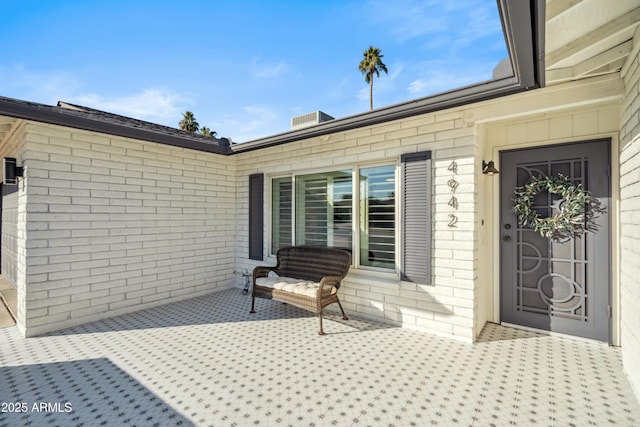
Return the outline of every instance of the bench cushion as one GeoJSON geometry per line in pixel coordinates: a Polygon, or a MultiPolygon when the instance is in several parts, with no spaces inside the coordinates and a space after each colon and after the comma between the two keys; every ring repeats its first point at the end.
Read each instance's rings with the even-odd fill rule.
{"type": "MultiPolygon", "coordinates": [[[[316,298],[320,283],[311,281],[283,276],[284,277],[264,277],[256,278],[256,285],[257,285],[283,291],[296,293],[316,298]]],[[[338,292],[336,288],[332,286],[332,294],[338,292]]]]}

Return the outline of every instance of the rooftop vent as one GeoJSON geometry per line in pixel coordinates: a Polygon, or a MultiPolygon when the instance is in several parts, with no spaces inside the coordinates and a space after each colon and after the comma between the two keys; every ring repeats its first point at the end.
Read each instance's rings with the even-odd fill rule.
{"type": "Polygon", "coordinates": [[[295,117],[291,119],[291,129],[294,130],[311,126],[334,119],[335,118],[321,111],[314,112],[295,117]]]}
{"type": "Polygon", "coordinates": [[[513,76],[514,75],[510,59],[506,58],[499,62],[496,66],[493,71],[493,79],[499,79],[513,76]]]}

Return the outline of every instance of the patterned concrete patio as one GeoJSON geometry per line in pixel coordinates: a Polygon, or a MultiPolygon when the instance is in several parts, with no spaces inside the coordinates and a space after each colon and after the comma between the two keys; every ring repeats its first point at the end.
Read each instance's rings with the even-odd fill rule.
{"type": "Polygon", "coordinates": [[[0,328],[15,325],[15,317],[14,315],[16,311],[17,301],[17,293],[14,287],[0,274],[0,328]]]}
{"type": "Polygon", "coordinates": [[[317,336],[317,318],[295,308],[266,300],[257,300],[257,314],[249,315],[250,299],[238,290],[227,291],[115,318],[37,338],[22,339],[14,326],[0,329],[1,426],[174,426],[254,426],[391,426],[458,425],[465,426],[540,425],[566,426],[603,425],[640,426],[640,409],[622,372],[619,350],[602,345],[520,331],[491,324],[486,327],[478,343],[474,345],[361,320],[344,321],[333,315],[325,324],[326,337],[317,336]]]}

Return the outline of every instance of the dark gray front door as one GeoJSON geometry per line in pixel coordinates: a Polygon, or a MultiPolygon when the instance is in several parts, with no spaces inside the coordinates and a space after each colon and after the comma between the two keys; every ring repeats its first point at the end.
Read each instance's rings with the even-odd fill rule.
{"type": "MultiPolygon", "coordinates": [[[[610,142],[605,140],[502,152],[500,156],[500,190],[501,306],[501,322],[509,323],[604,341],[610,340],[610,236],[609,232],[610,190],[609,165],[610,142]],[[597,215],[595,231],[586,233],[579,237],[555,241],[550,241],[529,229],[520,225],[513,211],[514,189],[527,183],[532,176],[555,176],[559,174],[565,175],[575,183],[580,183],[600,201],[605,212],[597,215]]],[[[550,216],[560,204],[556,196],[543,191],[534,198],[534,207],[541,216],[550,216]]]]}

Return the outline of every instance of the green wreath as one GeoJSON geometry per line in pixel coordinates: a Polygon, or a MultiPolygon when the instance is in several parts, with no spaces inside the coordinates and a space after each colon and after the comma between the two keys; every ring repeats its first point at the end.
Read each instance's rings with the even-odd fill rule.
{"type": "Polygon", "coordinates": [[[590,192],[584,189],[581,184],[574,185],[566,176],[560,174],[555,177],[548,176],[531,178],[528,183],[521,187],[516,188],[513,211],[517,216],[520,224],[531,229],[549,240],[559,240],[570,237],[576,237],[596,227],[593,221],[595,213],[602,211],[599,201],[592,196],[590,192]],[[563,197],[559,201],[554,215],[544,218],[532,208],[534,196],[543,191],[563,197]]]}

